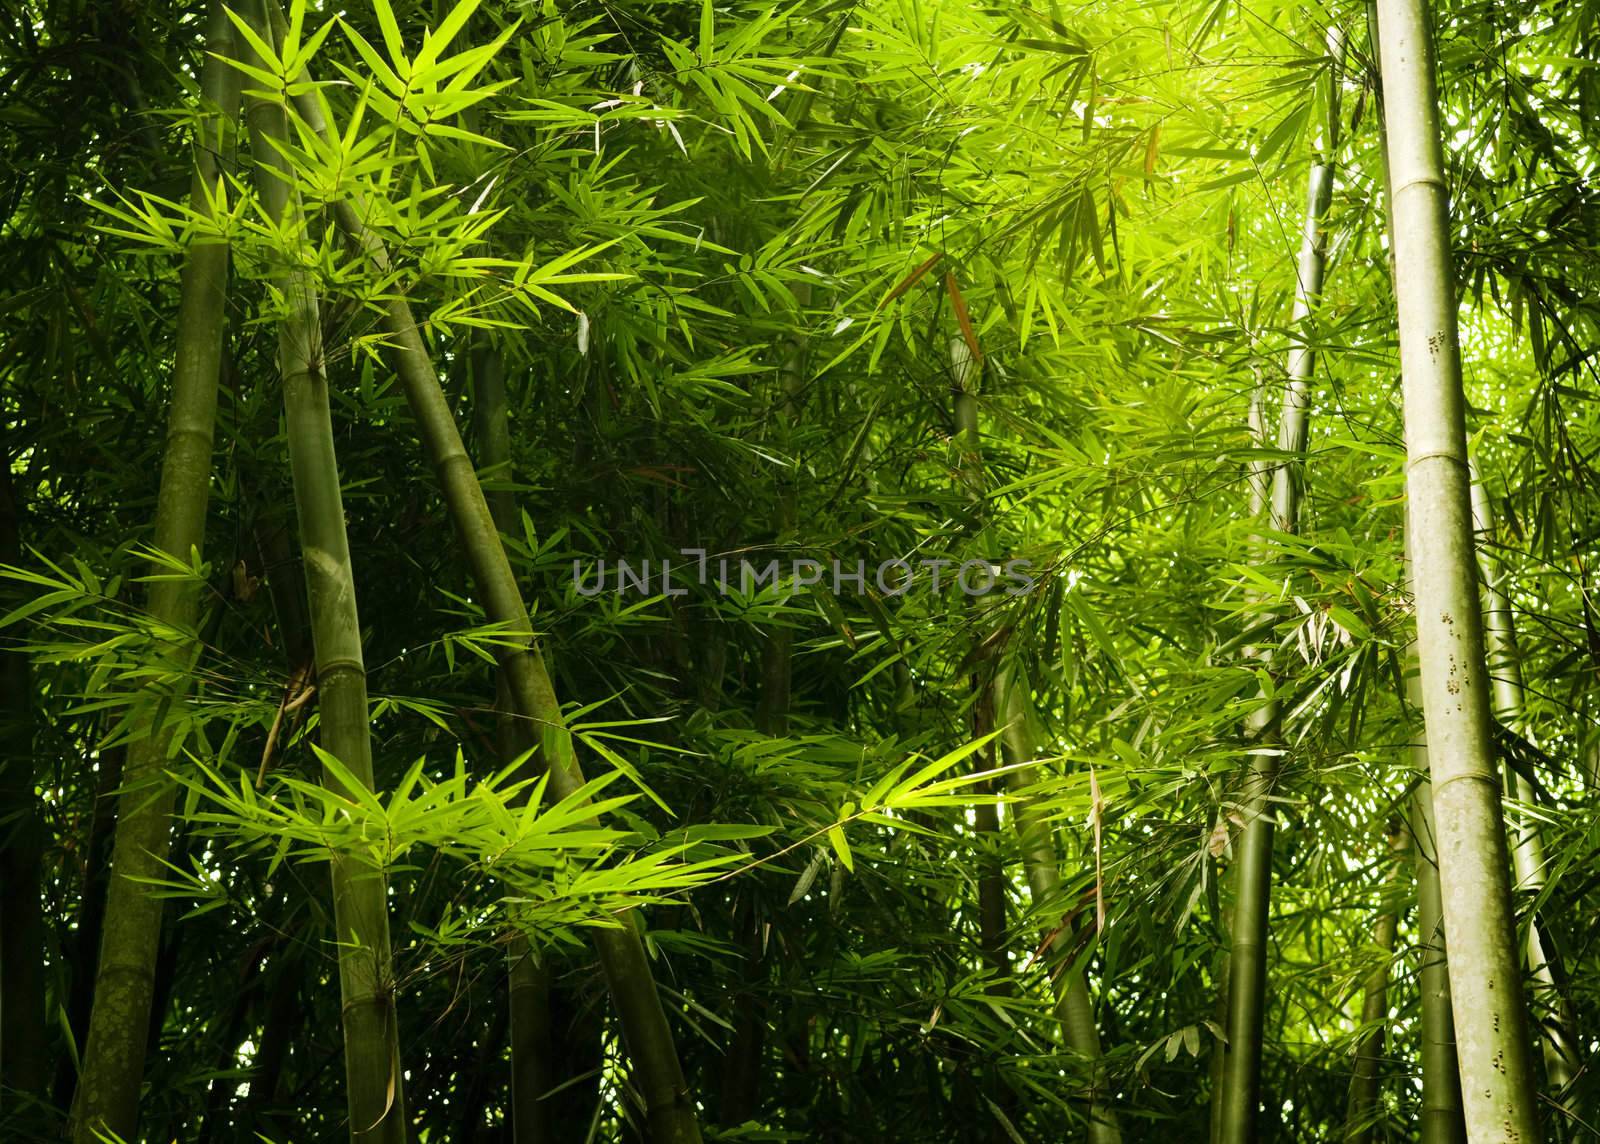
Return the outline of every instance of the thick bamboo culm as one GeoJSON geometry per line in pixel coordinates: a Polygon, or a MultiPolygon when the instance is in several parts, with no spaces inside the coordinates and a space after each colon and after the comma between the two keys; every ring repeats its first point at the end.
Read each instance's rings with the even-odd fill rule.
{"type": "MultiPolygon", "coordinates": [[[[165,771],[171,732],[157,720],[174,696],[157,683],[147,697],[148,711],[132,734],[124,767],[89,1030],[74,1100],[72,1136],[75,1144],[98,1144],[102,1130],[134,1140],[152,1012],[164,904],[147,882],[165,877],[176,787],[165,771]]],[[[154,547],[187,565],[203,553],[212,469],[213,446],[226,315],[229,249],[225,242],[198,239],[186,251],[181,278],[172,393],[156,514],[154,547]]],[[[233,140],[240,96],[240,73],[228,62],[237,52],[235,31],[219,0],[207,6],[205,61],[201,79],[208,114],[196,143],[190,205],[200,215],[209,215],[222,181],[222,161],[233,140]]],[[[169,577],[152,583],[147,607],[152,621],[163,634],[167,663],[184,675],[199,650],[194,634],[200,607],[199,584],[169,577]]]]}
{"type": "Polygon", "coordinates": [[[1435,818],[1444,923],[1449,942],[1450,980],[1468,1138],[1528,1144],[1539,1139],[1525,1001],[1522,992],[1499,779],[1490,731],[1490,692],[1477,587],[1447,196],[1430,23],[1422,0],[1379,0],[1378,9],[1393,230],[1418,649],[1435,818]]]}

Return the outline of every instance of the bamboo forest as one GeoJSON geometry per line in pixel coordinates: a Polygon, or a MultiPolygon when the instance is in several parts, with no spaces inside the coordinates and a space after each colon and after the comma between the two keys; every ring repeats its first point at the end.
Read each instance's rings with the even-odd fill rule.
{"type": "Polygon", "coordinates": [[[1600,0],[345,0],[4,0],[0,24],[0,1141],[88,1144],[1138,1144],[1600,1142],[1600,563],[1600,0]]]}

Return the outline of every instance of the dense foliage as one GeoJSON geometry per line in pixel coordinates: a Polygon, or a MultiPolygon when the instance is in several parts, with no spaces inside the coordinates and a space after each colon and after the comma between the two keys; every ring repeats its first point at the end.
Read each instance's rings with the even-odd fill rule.
{"type": "MultiPolygon", "coordinates": [[[[1413,1139],[1423,1112],[1423,968],[1435,944],[1416,911],[1421,786],[1400,392],[1381,90],[1370,12],[1354,3],[691,2],[373,0],[348,7],[111,0],[19,0],[0,13],[1,539],[4,682],[0,1119],[7,1140],[62,1139],[72,1113],[120,892],[161,901],[150,994],[138,1140],[379,1140],[347,1106],[351,966],[370,961],[399,1065],[380,1065],[380,1116],[411,1141],[667,1140],[610,954],[638,926],[700,1132],[725,1141],[1206,1140],[1217,1122],[1242,836],[1264,814],[1274,821],[1258,1132],[1274,1140],[1413,1139]],[[173,389],[196,251],[225,249],[215,443],[201,538],[175,552],[155,532],[173,389]],[[448,457],[418,438],[429,360],[475,466],[587,781],[570,780],[554,722],[517,706],[513,673],[524,645],[446,488],[448,457]],[[333,752],[324,615],[337,561],[308,528],[347,535],[370,717],[371,774],[333,752]],[[325,374],[343,510],[309,522],[296,396],[325,374]],[[176,794],[160,876],[120,882],[110,860],[120,818],[176,794]],[[384,875],[392,961],[336,917],[335,888],[384,875]],[[1325,272],[1319,291],[1298,262],[1312,170],[1330,170],[1325,272]],[[1296,351],[1312,372],[1306,441],[1278,443],[1296,351]],[[151,603],[164,587],[199,604],[188,620],[151,603]],[[1265,508],[1274,480],[1295,491],[1289,518],[1265,508]],[[230,74],[245,92],[238,113],[216,101],[230,74]]],[[[1600,1005],[1595,878],[1600,751],[1596,364],[1600,3],[1436,0],[1433,12],[1471,442],[1487,515],[1478,522],[1519,935],[1536,1044],[1540,1127],[1549,1139],[1594,1139],[1600,1106],[1581,1020],[1600,1005]]]]}

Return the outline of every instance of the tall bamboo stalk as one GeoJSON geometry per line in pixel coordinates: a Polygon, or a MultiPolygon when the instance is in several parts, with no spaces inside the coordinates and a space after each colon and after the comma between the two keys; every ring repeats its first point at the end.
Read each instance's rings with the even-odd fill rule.
{"type": "MultiPolygon", "coordinates": [[[[1108,1105],[1102,1047],[1083,973],[1066,965],[1053,981],[1056,998],[1056,1016],[1068,1048],[1088,1062],[1091,1070],[1088,1123],[1090,1144],[1119,1144],[1121,1137],[1115,1111],[1108,1105]]],[[[981,511],[985,490],[978,406],[980,367],[964,337],[955,337],[950,344],[954,390],[954,420],[961,457],[959,474],[974,515],[981,511]]],[[[977,732],[981,735],[999,727],[1002,757],[1011,765],[1030,763],[1036,758],[1031,731],[1026,721],[1027,705],[1015,673],[1000,665],[991,670],[985,682],[980,664],[977,732]]],[[[1038,906],[1059,898],[1060,862],[1053,832],[1032,801],[1024,798],[1015,804],[1014,815],[1032,901],[1038,906]]],[[[980,935],[986,957],[997,974],[1009,972],[1005,927],[1005,873],[997,860],[980,875],[980,935]]],[[[1000,826],[996,803],[986,800],[974,810],[975,825],[978,833],[997,840],[1000,826]]],[[[1011,772],[1007,782],[1018,791],[1032,783],[1032,768],[1011,772]]],[[[1050,952],[1063,952],[1070,939],[1062,926],[1050,936],[1050,952]]]]}
{"type": "MultiPolygon", "coordinates": [[[[157,716],[172,696],[164,689],[145,697],[149,708],[133,732],[126,757],[87,1042],[75,1098],[72,1135],[76,1144],[93,1144],[100,1129],[134,1139],[151,1019],[163,905],[147,884],[164,876],[175,787],[165,773],[170,735],[157,716]]],[[[224,331],[229,249],[223,242],[196,242],[186,251],[181,276],[173,387],[156,513],[154,547],[187,563],[203,549],[224,331]]],[[[231,139],[239,101],[239,73],[226,62],[236,51],[234,31],[219,0],[208,5],[202,87],[205,112],[196,144],[190,202],[196,213],[208,214],[221,177],[220,159],[231,139]]],[[[169,638],[163,654],[178,672],[185,672],[199,649],[192,633],[199,613],[198,586],[178,578],[154,581],[147,604],[151,618],[169,638]]]]}
{"type": "MultiPolygon", "coordinates": [[[[1421,1144],[1464,1144],[1466,1138],[1439,875],[1436,832],[1425,729],[1420,718],[1413,718],[1411,765],[1419,774],[1411,805],[1411,831],[1417,881],[1417,939],[1419,951],[1420,1059],[1423,1086],[1420,1131],[1421,1144]]],[[[1422,706],[1420,675],[1414,640],[1407,647],[1405,674],[1408,712],[1420,713],[1422,706]]]]}
{"type": "MultiPolygon", "coordinates": [[[[487,617],[508,635],[495,654],[516,712],[533,730],[550,774],[550,788],[559,799],[574,795],[584,783],[572,741],[542,655],[532,637],[527,610],[453,415],[406,299],[396,296],[385,304],[382,320],[394,366],[465,553],[487,617]]],[[[614,928],[595,928],[592,938],[623,1029],[637,1085],[643,1095],[652,1144],[698,1144],[701,1138],[696,1113],[644,945],[631,912],[616,915],[614,928]]],[[[391,265],[382,239],[366,227],[364,204],[342,199],[334,209],[338,225],[378,272],[388,274],[391,265]]],[[[315,92],[295,99],[308,128],[327,137],[330,130],[315,92]]]]}
{"type": "MultiPolygon", "coordinates": [[[[1263,702],[1247,721],[1246,738],[1252,745],[1252,765],[1242,796],[1243,825],[1237,843],[1238,862],[1229,965],[1227,1043],[1223,1050],[1224,1084],[1213,1100],[1221,1099],[1220,1139],[1228,1144],[1247,1144],[1256,1138],[1266,990],[1266,967],[1275,817],[1270,805],[1281,764],[1280,708],[1276,699],[1263,702]]],[[[1272,469],[1269,487],[1263,487],[1264,473],[1253,473],[1253,500],[1266,499],[1270,525],[1279,532],[1297,532],[1315,355],[1307,325],[1319,306],[1326,266],[1327,237],[1325,223],[1332,194],[1339,115],[1339,75],[1344,47],[1342,31],[1331,27],[1327,44],[1330,60],[1325,133],[1309,171],[1305,217],[1296,267],[1296,288],[1291,320],[1296,339],[1289,353],[1276,448],[1287,457],[1272,469]]],[[[1264,664],[1271,662],[1269,648],[1255,653],[1264,664]]],[[[1252,409],[1252,419],[1262,431],[1260,409],[1252,409]]]]}
{"type": "MultiPolygon", "coordinates": [[[[1110,1103],[1100,1041],[1093,1005],[1083,973],[1067,963],[1052,979],[1056,1000],[1055,1014],[1067,1046],[1090,1064],[1092,1080],[1088,1116],[1090,1144],[1121,1144],[1119,1121],[1110,1103]]],[[[1011,771],[1007,781],[1017,795],[1012,812],[1021,845],[1024,868],[1033,904],[1060,903],[1060,858],[1052,826],[1033,800],[1023,793],[1034,780],[1033,767],[1011,771]]],[[[1034,761],[1037,755],[1019,675],[1013,671],[1000,671],[995,685],[1004,719],[1001,739],[1006,764],[1017,767],[1034,761]]],[[[1066,926],[1055,926],[1050,935],[1047,952],[1067,957],[1071,938],[1066,926]]]]}
{"type": "MultiPolygon", "coordinates": [[[[977,396],[981,382],[981,367],[963,336],[956,336],[950,342],[954,424],[958,457],[957,475],[966,497],[970,530],[977,531],[982,517],[985,485],[977,396]]],[[[1010,960],[1006,942],[1006,876],[998,850],[1000,824],[997,805],[990,797],[978,800],[972,810],[975,833],[984,852],[978,874],[978,912],[980,949],[998,985],[1010,975],[1010,960]]],[[[982,737],[994,728],[996,709],[991,667],[980,662],[974,674],[974,737],[982,737]]],[[[986,769],[992,765],[992,754],[984,753],[974,757],[975,768],[986,769]]],[[[981,640],[985,634],[980,628],[977,639],[981,640]]]]}
{"type": "MultiPolygon", "coordinates": [[[[277,281],[284,311],[279,324],[278,359],[283,388],[286,435],[307,587],[318,692],[321,745],[362,788],[373,789],[368,699],[362,640],[333,432],[315,283],[295,252],[287,253],[277,281]]],[[[330,864],[338,954],[350,1137],[354,1144],[404,1144],[407,1134],[385,880],[382,870],[359,855],[334,853],[330,864]]],[[[248,110],[258,193],[268,216],[293,243],[300,243],[304,221],[292,169],[284,152],[290,141],[286,108],[273,94],[251,93],[248,110]]],[[[274,32],[256,0],[252,20],[263,41],[271,44],[274,32]]],[[[322,783],[332,792],[346,791],[345,782],[325,767],[322,783]]]]}
{"type": "MultiPolygon", "coordinates": [[[[550,1102],[543,1098],[556,1086],[550,1008],[549,968],[538,958],[524,935],[517,933],[507,945],[507,993],[511,1058],[512,1144],[544,1144],[555,1139],[550,1102]]],[[[492,481],[503,484],[513,479],[508,401],[503,357],[495,348],[481,344],[471,355],[473,378],[472,411],[481,472],[492,481]]],[[[533,739],[515,713],[507,679],[497,674],[497,706],[502,760],[509,763],[534,747],[533,739]]],[[[485,491],[485,498],[499,534],[512,534],[519,528],[515,495],[507,487],[485,491]]]]}
{"type": "MultiPolygon", "coordinates": [[[[1504,586],[1504,569],[1492,551],[1496,527],[1489,498],[1481,482],[1474,478],[1471,489],[1474,528],[1479,538],[1478,553],[1484,595],[1486,647],[1495,714],[1503,724],[1520,733],[1527,734],[1523,677],[1514,614],[1504,586]]],[[[1534,997],[1543,1015],[1537,1020],[1549,1086],[1559,1101],[1582,1068],[1570,1008],[1565,1002],[1536,916],[1529,926],[1525,954],[1534,985],[1534,997]]],[[[1547,882],[1544,846],[1538,819],[1524,811],[1516,813],[1512,858],[1518,891],[1536,897],[1547,882]]],[[[1505,791],[1522,807],[1530,806],[1535,798],[1532,784],[1508,764],[1504,773],[1505,791]]]]}
{"type": "Polygon", "coordinates": [[[1396,884],[1404,864],[1403,858],[1410,845],[1409,832],[1402,826],[1391,838],[1391,861],[1383,882],[1383,899],[1374,929],[1373,944],[1383,955],[1370,972],[1364,985],[1362,1010],[1348,1101],[1345,1144],[1370,1144],[1375,1138],[1381,1064],[1389,1012],[1388,1002],[1392,953],[1397,933],[1400,907],[1396,884]]]}
{"type": "Polygon", "coordinates": [[[1450,979],[1468,1137],[1526,1144],[1538,1139],[1530,1045],[1520,981],[1502,807],[1490,732],[1490,694],[1476,581],[1454,282],[1450,256],[1448,208],[1430,27],[1422,0],[1379,0],[1381,62],[1395,241],[1395,284],[1398,308],[1419,658],[1437,831],[1442,901],[1450,949],[1450,979]]]}
{"type": "MultiPolygon", "coordinates": [[[[1412,823],[1418,890],[1417,932],[1420,955],[1419,984],[1421,1017],[1420,1058],[1423,1086],[1419,1136],[1423,1144],[1463,1144],[1466,1134],[1445,936],[1430,782],[1423,780],[1413,796],[1412,823]]],[[[1418,765],[1427,766],[1425,742],[1415,748],[1423,757],[1418,765]]]]}
{"type": "MultiPolygon", "coordinates": [[[[755,896],[750,897],[747,910],[734,909],[734,925],[745,950],[740,967],[742,1001],[729,1016],[734,1028],[723,1057],[718,1120],[723,1127],[735,1127],[757,1116],[769,1012],[751,996],[765,980],[763,922],[755,896]]],[[[755,721],[757,731],[771,738],[788,735],[792,687],[793,629],[783,624],[774,624],[762,643],[760,681],[755,721]]],[[[797,333],[790,341],[780,371],[782,396],[774,426],[779,445],[786,452],[793,450],[791,427],[799,422],[805,387],[806,336],[797,333]]],[[[777,469],[777,543],[787,543],[798,525],[798,492],[794,466],[777,469]]],[[[803,329],[810,292],[808,284],[796,285],[794,320],[797,329],[803,329]]]]}
{"type": "MultiPolygon", "coordinates": [[[[1417,887],[1417,942],[1419,954],[1420,1061],[1422,1074],[1421,1144],[1464,1144],[1466,1137],[1443,918],[1427,739],[1422,719],[1421,685],[1416,642],[1414,638],[1406,644],[1403,669],[1404,709],[1411,736],[1411,766],[1417,777],[1411,800],[1409,819],[1417,887]]],[[[1381,76],[1373,77],[1378,109],[1379,161],[1391,282],[1394,276],[1394,216],[1381,76]]],[[[1367,0],[1367,23],[1373,67],[1382,53],[1376,0],[1367,0]]],[[[1406,594],[1413,598],[1411,537],[1414,529],[1408,510],[1405,524],[1406,594]]]]}

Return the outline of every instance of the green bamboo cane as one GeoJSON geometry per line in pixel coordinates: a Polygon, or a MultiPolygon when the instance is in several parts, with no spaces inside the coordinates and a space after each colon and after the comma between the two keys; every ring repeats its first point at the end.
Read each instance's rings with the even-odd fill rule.
{"type": "MultiPolygon", "coordinates": [[[[156,715],[145,714],[132,732],[118,807],[100,953],[83,1063],[74,1100],[72,1137],[76,1144],[94,1144],[101,1129],[134,1139],[151,1017],[163,905],[147,884],[164,876],[176,786],[166,774],[171,733],[156,715]]],[[[225,242],[197,241],[186,251],[181,276],[172,393],[156,513],[154,547],[187,563],[203,550],[224,331],[229,249],[225,242]]],[[[231,139],[239,101],[239,73],[225,61],[236,53],[234,31],[219,0],[208,4],[202,86],[205,111],[196,148],[190,204],[197,213],[207,216],[221,184],[220,159],[231,139]]],[[[199,611],[198,585],[177,578],[154,581],[148,599],[148,613],[167,638],[164,656],[182,672],[199,652],[193,634],[199,611]]],[[[173,696],[165,689],[143,697],[152,711],[160,711],[173,696]]]]}
{"type": "MultiPolygon", "coordinates": [[[[248,109],[258,193],[266,213],[292,245],[276,281],[284,310],[279,326],[278,359],[283,388],[286,434],[307,586],[316,671],[322,748],[363,788],[373,789],[368,698],[355,583],[351,564],[323,358],[317,290],[297,251],[305,225],[292,169],[284,151],[290,141],[286,108],[275,95],[251,93],[248,109]]],[[[400,1059],[385,874],[361,855],[334,853],[331,864],[350,1133],[353,1144],[405,1144],[407,1126],[400,1059]]],[[[256,2],[253,23],[262,40],[270,44],[274,33],[256,2]]],[[[325,767],[323,783],[332,792],[346,791],[344,779],[325,767]]]]}
{"type": "MultiPolygon", "coordinates": [[[[735,1127],[754,1118],[759,1111],[762,1062],[767,1030],[766,1014],[761,1006],[747,1002],[736,1006],[730,1018],[734,1029],[723,1056],[718,1121],[723,1127],[735,1127]]],[[[788,734],[792,687],[793,630],[785,624],[774,624],[762,643],[760,685],[755,718],[756,729],[763,735],[780,739],[788,734]]],[[[791,339],[781,367],[782,398],[775,428],[780,447],[787,451],[792,447],[790,427],[799,422],[805,387],[806,336],[798,334],[791,339]]],[[[735,923],[746,951],[741,963],[740,990],[747,996],[765,979],[762,921],[753,896],[747,911],[735,911],[735,923]]],[[[777,474],[778,544],[790,542],[798,522],[798,491],[793,468],[783,467],[777,474]]],[[[802,329],[811,295],[809,286],[802,282],[794,288],[796,307],[791,319],[802,329]]]]}
{"type": "MultiPolygon", "coordinates": [[[[542,656],[533,638],[528,614],[476,474],[407,301],[397,295],[384,304],[382,321],[394,366],[461,542],[488,619],[501,626],[507,638],[495,653],[517,715],[532,728],[550,773],[551,788],[558,799],[575,795],[584,783],[570,735],[542,656]]],[[[701,1138],[696,1114],[643,943],[631,911],[616,915],[613,926],[593,930],[593,940],[621,1025],[643,1099],[653,1144],[698,1144],[701,1138]]],[[[363,204],[346,199],[336,204],[335,219],[348,238],[381,274],[389,274],[390,262],[382,239],[365,226],[363,204]]],[[[330,130],[315,91],[296,98],[296,106],[309,129],[328,138],[330,130]]]]}
{"type": "MultiPolygon", "coordinates": [[[[1248,1144],[1256,1138],[1265,1005],[1272,858],[1275,824],[1271,801],[1281,764],[1280,706],[1275,699],[1263,702],[1247,721],[1246,738],[1252,745],[1252,762],[1241,800],[1244,823],[1237,841],[1236,890],[1229,957],[1227,1042],[1223,1050],[1223,1085],[1212,1097],[1223,1102],[1219,1120],[1220,1139],[1228,1144],[1248,1144]]],[[[1328,51],[1333,63],[1328,84],[1326,136],[1310,168],[1292,317],[1297,339],[1289,351],[1277,446],[1288,459],[1273,467],[1267,487],[1263,472],[1252,472],[1253,501],[1266,500],[1270,523],[1278,532],[1297,532],[1315,355],[1306,326],[1319,306],[1326,266],[1326,216],[1331,200],[1339,119],[1338,75],[1344,47],[1342,31],[1333,27],[1328,34],[1328,51]]],[[[1256,654],[1264,664],[1270,662],[1270,650],[1262,648],[1256,654]]],[[[1251,417],[1260,432],[1262,417],[1257,407],[1251,417]]]]}
{"type": "MultiPolygon", "coordinates": [[[[1471,490],[1474,528],[1479,537],[1478,554],[1483,587],[1486,646],[1495,714],[1508,728],[1527,734],[1521,652],[1512,608],[1506,592],[1504,568],[1491,550],[1495,533],[1493,510],[1487,492],[1475,475],[1471,490]]],[[[1571,1113],[1566,1095],[1581,1066],[1572,1016],[1561,992],[1537,917],[1531,921],[1524,953],[1534,982],[1534,998],[1547,1015],[1538,1022],[1548,1083],[1558,1101],[1571,1113]]],[[[1524,810],[1516,814],[1512,859],[1517,889],[1535,898],[1547,883],[1545,850],[1538,820],[1524,810]]],[[[1534,800],[1533,784],[1508,765],[1504,777],[1506,791],[1520,807],[1530,807],[1534,800]]]]}
{"type": "MultiPolygon", "coordinates": [[[[1056,1014],[1067,1047],[1090,1064],[1089,1135],[1090,1144],[1119,1144],[1121,1137],[1117,1117],[1107,1101],[1103,1051],[1083,973],[1068,966],[1055,978],[1056,1014]]],[[[978,400],[981,369],[964,337],[957,336],[950,343],[954,392],[954,423],[962,456],[959,472],[973,512],[980,512],[985,492],[978,400]]],[[[1000,727],[1001,752],[1009,764],[1031,763],[1036,757],[1021,686],[1003,665],[994,670],[977,702],[988,709],[987,719],[1000,727]]],[[[1016,822],[1031,899],[1038,906],[1059,896],[1060,859],[1052,832],[1030,799],[1017,803],[1016,822]]],[[[997,864],[980,878],[980,927],[986,952],[997,973],[1010,969],[1005,954],[1004,870],[997,864]]],[[[995,837],[1000,829],[996,803],[985,799],[974,811],[977,832],[995,837]]],[[[1025,789],[1032,781],[1030,769],[1011,772],[1007,781],[1015,790],[1025,789]]],[[[1050,939],[1050,950],[1059,952],[1068,939],[1059,929],[1050,939]]]]}
{"type": "MultiPolygon", "coordinates": [[[[1466,1137],[1444,927],[1426,730],[1421,719],[1422,699],[1416,640],[1407,642],[1404,657],[1404,709],[1411,736],[1411,766],[1417,776],[1410,803],[1410,828],[1417,886],[1417,940],[1419,955],[1420,1060],[1422,1076],[1421,1144],[1464,1144],[1466,1137]]],[[[1380,172],[1391,281],[1394,276],[1394,216],[1381,76],[1374,85],[1379,112],[1377,121],[1380,149],[1380,172]]],[[[1376,0],[1367,0],[1367,22],[1370,45],[1369,58],[1376,62],[1382,54],[1376,0]]],[[[1413,527],[1408,510],[1405,525],[1406,589],[1413,599],[1411,539],[1413,527]]]]}
{"type": "MultiPolygon", "coordinates": [[[[953,388],[953,417],[958,458],[957,475],[966,497],[970,529],[975,532],[980,526],[986,488],[977,400],[983,370],[964,337],[956,336],[949,342],[953,388]]],[[[985,851],[978,874],[979,946],[998,986],[1002,988],[1011,968],[1006,942],[1006,889],[1004,868],[997,847],[1000,826],[997,805],[992,798],[982,798],[972,809],[974,829],[980,845],[985,851]]],[[[996,709],[991,671],[981,662],[976,674],[979,682],[974,699],[974,733],[980,737],[991,731],[996,709]]],[[[972,761],[976,770],[986,769],[993,761],[981,754],[972,761]]]]}
{"type": "Polygon", "coordinates": [[[1442,901],[1450,951],[1450,978],[1468,1138],[1529,1144],[1539,1138],[1525,1001],[1522,996],[1501,798],[1490,730],[1490,693],[1476,580],[1454,282],[1450,255],[1448,207],[1433,59],[1432,31],[1422,0],[1379,0],[1381,62],[1395,241],[1395,284],[1398,309],[1419,657],[1437,833],[1442,901]]]}
{"type": "MultiPolygon", "coordinates": [[[[1052,979],[1056,1000],[1055,1013],[1067,1047],[1090,1063],[1091,1079],[1088,1138],[1091,1144],[1119,1144],[1122,1138],[1118,1118],[1109,1101],[1108,1085],[1092,1000],[1082,971],[1068,964],[1052,979]]],[[[1025,874],[1033,904],[1060,903],[1060,858],[1053,829],[1033,799],[1024,793],[1034,780],[1032,766],[1009,772],[1008,782],[1017,797],[1012,812],[1021,846],[1025,874]]],[[[1004,721],[1000,739],[1006,764],[1017,767],[1033,763],[1037,754],[1027,715],[1021,675],[1003,669],[995,682],[1004,721]]],[[[1053,927],[1046,950],[1067,957],[1071,937],[1064,926],[1053,927]]]]}
{"type": "MultiPolygon", "coordinates": [[[[1417,885],[1417,936],[1419,952],[1420,1058],[1423,1088],[1420,1128],[1421,1144],[1464,1144],[1466,1138],[1443,915],[1427,743],[1421,719],[1414,719],[1412,765],[1419,775],[1411,806],[1411,828],[1417,885]]],[[[1406,674],[1409,711],[1421,712],[1420,681],[1413,642],[1408,648],[1406,674]]]]}
{"type": "Polygon", "coordinates": [[[1403,827],[1391,839],[1392,859],[1383,884],[1383,903],[1374,929],[1373,944],[1383,955],[1364,983],[1361,1017],[1348,1100],[1345,1144],[1371,1144],[1375,1140],[1379,1106],[1380,1069],[1389,1018],[1389,993],[1392,953],[1397,933],[1400,907],[1396,883],[1404,866],[1403,855],[1410,847],[1409,831],[1403,827]]]}
{"type": "MultiPolygon", "coordinates": [[[[512,1144],[544,1144],[555,1139],[550,1106],[544,1095],[556,1086],[553,1054],[548,967],[537,958],[527,938],[518,932],[507,946],[507,982],[511,1051],[512,1144]]],[[[479,345],[472,354],[472,416],[482,475],[500,486],[513,480],[508,400],[503,355],[494,347],[479,345]]],[[[516,717],[507,679],[498,676],[496,702],[503,760],[508,763],[532,748],[534,744],[523,723],[516,717]]],[[[487,489],[484,494],[497,530],[503,537],[519,530],[515,495],[508,487],[487,489]]]]}

